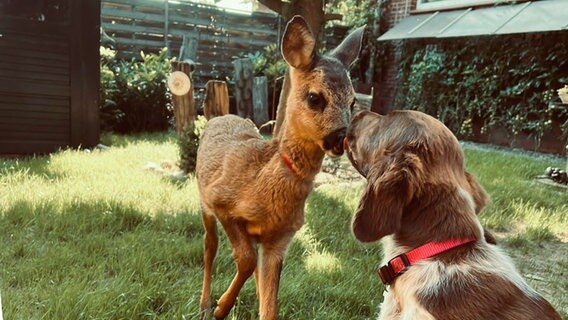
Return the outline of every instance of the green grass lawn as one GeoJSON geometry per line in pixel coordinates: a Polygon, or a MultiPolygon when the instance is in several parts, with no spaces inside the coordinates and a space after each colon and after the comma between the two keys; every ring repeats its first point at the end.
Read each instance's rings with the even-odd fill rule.
{"type": "MultiPolygon", "coordinates": [[[[106,151],[64,151],[48,156],[22,160],[0,159],[0,289],[5,319],[197,319],[202,273],[202,229],[198,206],[198,195],[195,180],[175,181],[143,169],[146,163],[178,159],[176,141],[173,135],[157,134],[131,137],[105,135],[103,142],[112,147],[106,151]]],[[[362,185],[333,184],[319,187],[309,197],[306,207],[306,224],[292,242],[283,271],[280,294],[280,319],[376,319],[383,289],[375,270],[381,259],[380,245],[361,245],[352,238],[349,227],[352,212],[361,193],[362,185]]],[[[467,165],[492,195],[493,201],[481,216],[483,224],[498,235],[500,243],[511,255],[528,282],[552,302],[564,317],[568,317],[568,193],[561,189],[534,183],[532,178],[542,173],[547,166],[563,167],[565,162],[507,155],[494,151],[467,150],[467,165]]],[[[232,279],[234,269],[229,247],[223,235],[215,266],[213,296],[217,299],[232,279]]],[[[253,281],[248,281],[229,319],[255,319],[258,307],[253,281]]]]}

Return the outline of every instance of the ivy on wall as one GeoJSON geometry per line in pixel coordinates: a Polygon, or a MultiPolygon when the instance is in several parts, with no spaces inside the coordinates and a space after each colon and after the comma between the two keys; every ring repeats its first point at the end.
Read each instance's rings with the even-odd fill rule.
{"type": "Polygon", "coordinates": [[[503,127],[514,136],[523,133],[531,135],[539,141],[547,130],[551,129],[553,122],[559,123],[564,134],[564,139],[568,139],[568,109],[553,109],[550,99],[557,99],[556,90],[568,83],[568,32],[551,32],[534,35],[529,34],[436,40],[406,41],[402,46],[402,61],[399,67],[399,82],[401,86],[396,97],[396,105],[409,109],[419,110],[435,116],[446,124],[458,136],[467,138],[477,134],[485,134],[490,128],[503,127]]]}

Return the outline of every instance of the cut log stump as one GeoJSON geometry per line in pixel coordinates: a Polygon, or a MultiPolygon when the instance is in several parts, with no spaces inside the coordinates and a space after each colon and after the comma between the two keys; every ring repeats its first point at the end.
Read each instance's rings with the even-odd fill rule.
{"type": "Polygon", "coordinates": [[[203,105],[204,114],[207,120],[217,116],[221,116],[229,113],[229,100],[228,89],[227,85],[225,81],[213,80],[209,80],[206,85],[206,91],[204,100],[203,105]]]}
{"type": "Polygon", "coordinates": [[[173,62],[172,65],[173,71],[180,71],[184,73],[189,77],[190,81],[190,87],[188,92],[182,95],[172,94],[172,101],[174,108],[174,112],[176,131],[178,134],[182,133],[184,129],[188,122],[194,121],[196,116],[194,95],[193,90],[193,86],[191,82],[191,73],[193,69],[193,65],[188,62],[173,62]]]}

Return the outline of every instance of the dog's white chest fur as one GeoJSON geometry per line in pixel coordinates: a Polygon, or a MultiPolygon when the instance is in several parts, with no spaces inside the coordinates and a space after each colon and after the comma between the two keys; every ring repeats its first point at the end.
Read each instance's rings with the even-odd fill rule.
{"type": "MultiPolygon", "coordinates": [[[[384,300],[381,306],[381,311],[379,316],[379,320],[413,320],[417,319],[432,320],[436,319],[431,314],[420,305],[416,298],[416,293],[418,286],[416,285],[417,277],[423,273],[424,263],[414,266],[406,273],[404,281],[397,281],[396,291],[392,286],[388,291],[384,291],[384,300]]],[[[406,252],[410,248],[405,248],[398,245],[392,238],[392,236],[386,236],[382,241],[385,254],[383,258],[382,265],[388,263],[389,259],[402,253],[406,252]]],[[[439,281],[439,276],[434,279],[423,279],[423,283],[427,285],[433,284],[439,281]]]]}
{"type": "MultiPolygon", "coordinates": [[[[448,284],[457,285],[455,279],[462,279],[467,283],[471,283],[472,271],[480,271],[487,274],[492,274],[497,277],[507,279],[524,292],[527,296],[537,298],[538,294],[525,282],[515,268],[510,258],[497,247],[492,245],[484,244],[483,256],[476,256],[466,260],[461,263],[449,265],[437,260],[427,260],[421,261],[412,266],[396,281],[396,285],[384,292],[384,300],[381,306],[379,320],[400,320],[437,319],[417,300],[417,292],[434,296],[443,291],[443,286],[448,284]],[[448,280],[454,278],[453,282],[448,280]]],[[[384,266],[391,258],[410,250],[410,248],[401,247],[393,240],[392,236],[386,236],[382,241],[385,254],[383,261],[384,266]]]]}

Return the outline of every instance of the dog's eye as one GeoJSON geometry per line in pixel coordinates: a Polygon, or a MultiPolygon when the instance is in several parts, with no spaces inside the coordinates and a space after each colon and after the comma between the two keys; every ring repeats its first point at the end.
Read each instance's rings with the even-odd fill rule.
{"type": "Polygon", "coordinates": [[[307,99],[308,104],[310,108],[315,109],[323,109],[325,105],[325,100],[320,94],[314,93],[309,93],[307,99]]]}

